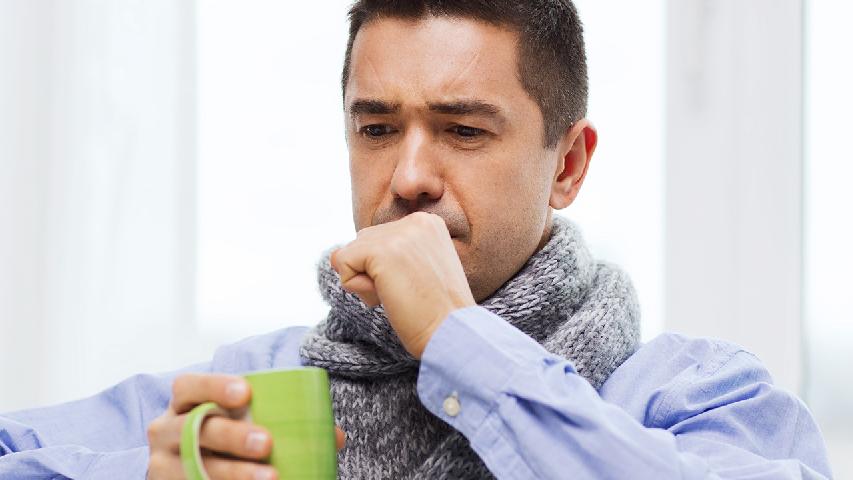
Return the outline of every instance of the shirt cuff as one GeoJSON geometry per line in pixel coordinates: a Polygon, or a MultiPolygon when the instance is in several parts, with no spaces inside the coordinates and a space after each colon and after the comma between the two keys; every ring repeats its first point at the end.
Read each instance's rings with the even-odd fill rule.
{"type": "Polygon", "coordinates": [[[427,409],[469,438],[473,438],[480,427],[496,407],[512,378],[520,372],[535,371],[552,362],[554,357],[534,340],[498,316],[479,306],[474,306],[457,310],[451,313],[434,333],[422,355],[417,386],[419,398],[427,409]]]}

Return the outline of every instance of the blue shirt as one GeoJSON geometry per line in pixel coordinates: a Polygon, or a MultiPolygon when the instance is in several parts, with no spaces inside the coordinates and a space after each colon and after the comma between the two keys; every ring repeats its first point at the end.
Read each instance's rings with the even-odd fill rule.
{"type": "MultiPolygon", "coordinates": [[[[773,386],[770,375],[755,356],[727,342],[665,334],[646,344],[615,371],[598,392],[579,375],[569,361],[549,353],[529,337],[480,306],[454,311],[434,334],[423,355],[417,386],[420,399],[427,409],[464,434],[497,479],[613,478],[617,479],[807,479],[831,477],[821,433],[805,405],[793,395],[773,386]]],[[[300,365],[298,349],[306,328],[289,328],[218,349],[211,362],[163,375],[138,375],[86,400],[0,416],[0,479],[36,478],[113,479],[145,479],[148,459],[146,426],[168,407],[172,378],[183,372],[241,373],[261,369],[300,365]]]]}

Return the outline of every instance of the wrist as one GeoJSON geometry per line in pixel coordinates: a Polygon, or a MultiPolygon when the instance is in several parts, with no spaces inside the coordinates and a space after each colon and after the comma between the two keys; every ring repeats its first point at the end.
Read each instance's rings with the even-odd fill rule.
{"type": "Polygon", "coordinates": [[[428,344],[431,340],[436,332],[445,322],[452,312],[465,308],[477,305],[472,301],[445,309],[438,313],[431,323],[423,329],[411,343],[409,351],[417,360],[420,360],[428,344]]]}

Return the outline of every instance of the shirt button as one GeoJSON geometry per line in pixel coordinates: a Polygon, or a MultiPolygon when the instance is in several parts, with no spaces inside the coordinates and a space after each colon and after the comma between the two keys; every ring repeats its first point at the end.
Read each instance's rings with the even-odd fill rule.
{"type": "Polygon", "coordinates": [[[451,396],[447,397],[443,402],[443,409],[446,414],[451,417],[455,417],[460,413],[461,407],[460,403],[458,399],[458,395],[455,391],[451,396]]]}

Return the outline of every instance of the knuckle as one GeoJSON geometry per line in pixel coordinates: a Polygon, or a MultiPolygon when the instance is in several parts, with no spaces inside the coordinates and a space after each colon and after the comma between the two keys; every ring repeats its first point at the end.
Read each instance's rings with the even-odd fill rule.
{"type": "Polygon", "coordinates": [[[162,419],[159,417],[154,420],[148,425],[146,433],[150,444],[154,443],[154,440],[157,438],[162,427],[161,426],[162,419]]]}
{"type": "MultiPolygon", "coordinates": [[[[253,480],[257,478],[259,471],[265,470],[269,471],[271,467],[256,465],[258,464],[245,463],[241,463],[238,468],[235,477],[236,478],[244,480],[253,480]]],[[[267,476],[260,478],[277,478],[277,475],[271,470],[267,476]]]]}
{"type": "Polygon", "coordinates": [[[178,398],[182,392],[184,392],[187,388],[187,384],[190,380],[190,376],[187,374],[176,377],[172,384],[172,395],[173,399],[178,398]]]}
{"type": "Polygon", "coordinates": [[[210,456],[205,456],[203,460],[206,469],[210,473],[212,478],[224,478],[240,480],[244,479],[249,480],[253,479],[257,466],[251,464],[246,462],[242,462],[231,459],[217,458],[210,456]]]}
{"type": "Polygon", "coordinates": [[[236,464],[234,468],[234,478],[242,480],[253,480],[255,477],[255,472],[257,468],[253,465],[242,463],[240,464],[236,464]]]}
{"type": "Polygon", "coordinates": [[[421,211],[417,211],[419,212],[415,212],[411,215],[413,220],[417,222],[419,225],[426,226],[431,224],[432,219],[433,215],[429,213],[421,211]]]}
{"type": "Polygon", "coordinates": [[[441,216],[434,214],[430,213],[428,215],[426,228],[428,228],[432,231],[440,234],[441,233],[447,232],[447,226],[444,220],[441,216]]]}
{"type": "Polygon", "coordinates": [[[203,424],[201,433],[203,445],[216,450],[226,450],[232,453],[240,453],[241,439],[241,429],[239,423],[223,418],[213,417],[203,424]]]}
{"type": "Polygon", "coordinates": [[[150,475],[158,474],[157,475],[165,473],[168,465],[168,461],[164,455],[160,453],[151,453],[149,460],[149,478],[156,478],[150,475]]]}
{"type": "Polygon", "coordinates": [[[342,268],[346,267],[346,258],[348,253],[347,248],[351,243],[334,251],[330,258],[331,265],[336,271],[340,272],[342,268]]]}
{"type": "Polygon", "coordinates": [[[181,422],[175,423],[176,417],[164,415],[153,420],[147,427],[147,436],[149,445],[152,450],[166,450],[170,448],[169,441],[171,436],[170,429],[174,429],[176,425],[179,427],[181,422]]]}
{"type": "Polygon", "coordinates": [[[443,233],[448,233],[448,226],[445,220],[440,216],[436,215],[432,215],[433,219],[433,224],[434,228],[436,228],[438,232],[443,233]]]}
{"type": "Polygon", "coordinates": [[[433,213],[429,213],[428,216],[429,221],[431,225],[436,226],[440,225],[444,225],[444,221],[442,217],[438,215],[433,213]]]}

